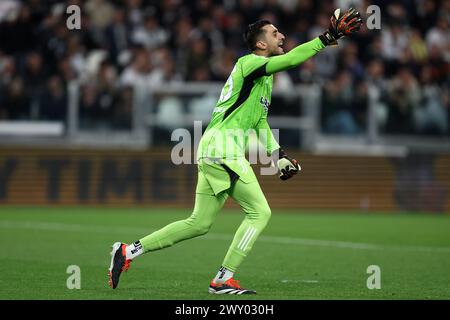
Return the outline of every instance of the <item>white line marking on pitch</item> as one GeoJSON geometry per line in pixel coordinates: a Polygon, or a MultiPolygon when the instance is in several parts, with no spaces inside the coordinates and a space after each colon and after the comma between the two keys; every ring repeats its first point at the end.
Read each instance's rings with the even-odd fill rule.
{"type": "MultiPolygon", "coordinates": [[[[311,239],[276,236],[269,236],[261,235],[257,241],[260,242],[275,244],[284,244],[304,246],[314,246],[364,250],[393,250],[414,251],[427,252],[450,253],[450,247],[416,246],[407,245],[403,246],[395,245],[384,245],[365,243],[328,240],[311,239]]],[[[0,228],[13,229],[25,229],[53,231],[91,232],[95,233],[119,234],[135,234],[135,237],[148,234],[156,230],[148,228],[127,227],[113,226],[111,227],[99,225],[68,224],[63,223],[24,221],[16,221],[0,220],[0,228]]],[[[233,236],[230,234],[210,233],[199,239],[212,240],[218,240],[231,241],[233,236]]]]}
{"type": "Polygon", "coordinates": [[[316,280],[296,280],[282,279],[284,280],[280,280],[280,282],[285,283],[300,283],[298,282],[307,283],[317,283],[320,281],[316,280]]]}

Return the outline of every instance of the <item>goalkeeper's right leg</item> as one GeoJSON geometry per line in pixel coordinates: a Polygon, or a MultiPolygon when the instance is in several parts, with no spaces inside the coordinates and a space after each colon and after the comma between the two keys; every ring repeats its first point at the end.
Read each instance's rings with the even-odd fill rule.
{"type": "Polygon", "coordinates": [[[181,241],[189,239],[206,234],[209,230],[217,214],[223,206],[228,196],[225,192],[216,196],[203,194],[196,194],[195,206],[192,215],[187,219],[174,222],[155,232],[139,240],[143,247],[143,252],[156,251],[173,245],[181,241]]]}

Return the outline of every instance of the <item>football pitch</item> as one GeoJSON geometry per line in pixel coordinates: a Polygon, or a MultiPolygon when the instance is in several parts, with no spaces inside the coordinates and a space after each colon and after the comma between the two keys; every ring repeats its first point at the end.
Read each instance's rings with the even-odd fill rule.
{"type": "Polygon", "coordinates": [[[14,207],[2,206],[0,210],[0,242],[2,246],[0,253],[0,299],[234,299],[238,300],[249,299],[450,299],[450,215],[349,213],[274,210],[268,226],[256,243],[251,253],[241,266],[236,276],[243,286],[258,291],[257,296],[212,296],[207,293],[209,282],[220,266],[234,233],[244,216],[239,210],[222,210],[208,235],[182,242],[170,248],[146,254],[132,262],[130,270],[122,275],[118,289],[112,290],[108,285],[107,268],[109,267],[111,246],[116,240],[129,243],[175,220],[188,217],[190,210],[157,209],[152,208],[62,207],[14,207]],[[79,266],[81,289],[68,289],[66,283],[71,274],[67,273],[67,268],[72,265],[79,266]],[[379,266],[381,288],[368,290],[366,280],[372,275],[366,271],[372,265],[379,266]]]}

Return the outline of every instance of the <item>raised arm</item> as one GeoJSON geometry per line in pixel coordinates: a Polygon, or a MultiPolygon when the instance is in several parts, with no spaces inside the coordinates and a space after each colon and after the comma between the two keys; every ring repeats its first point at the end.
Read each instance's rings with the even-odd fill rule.
{"type": "Polygon", "coordinates": [[[310,41],[296,47],[284,55],[269,57],[266,67],[266,74],[271,74],[289,69],[297,66],[312,57],[328,45],[336,45],[339,38],[356,33],[360,29],[362,22],[360,15],[355,9],[351,8],[347,12],[343,13],[338,8],[334,13],[330,20],[330,27],[322,35],[310,41]]]}
{"type": "Polygon", "coordinates": [[[310,41],[302,44],[296,47],[287,53],[283,55],[275,56],[269,58],[266,67],[266,74],[270,75],[271,74],[293,68],[299,65],[305,61],[312,57],[324,48],[325,46],[318,36],[317,38],[310,41]]]}

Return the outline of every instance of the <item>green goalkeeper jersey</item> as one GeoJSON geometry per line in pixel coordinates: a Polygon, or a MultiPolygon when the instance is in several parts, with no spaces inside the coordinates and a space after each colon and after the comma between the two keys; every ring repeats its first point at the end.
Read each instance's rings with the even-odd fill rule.
{"type": "Polygon", "coordinates": [[[280,147],[274,138],[267,121],[267,117],[270,104],[273,84],[273,73],[289,69],[298,65],[318,52],[325,47],[318,37],[308,42],[296,47],[288,53],[280,56],[267,57],[256,55],[252,53],[241,57],[237,62],[223,88],[220,97],[212,114],[212,118],[201,139],[197,153],[197,159],[207,158],[220,159],[237,159],[244,158],[249,140],[249,133],[253,130],[265,147],[267,154],[271,154],[280,147]]]}

